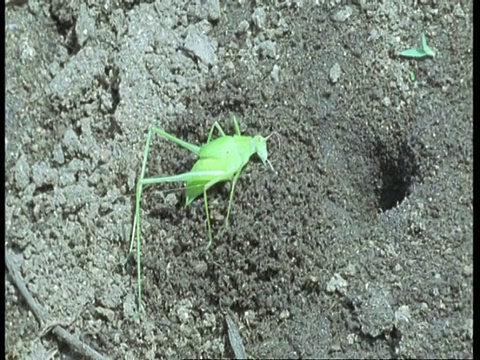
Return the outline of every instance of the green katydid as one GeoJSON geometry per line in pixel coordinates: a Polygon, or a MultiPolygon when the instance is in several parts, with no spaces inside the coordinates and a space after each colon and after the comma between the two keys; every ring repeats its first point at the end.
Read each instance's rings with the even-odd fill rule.
{"type": "Polygon", "coordinates": [[[141,243],[140,206],[143,187],[149,185],[171,182],[186,182],[186,206],[190,205],[196,198],[203,194],[206,216],[209,241],[208,240],[207,248],[212,244],[212,232],[209,211],[207,192],[211,187],[221,182],[232,181],[225,222],[227,226],[231,209],[235,185],[244,167],[249,161],[250,157],[256,153],[264,164],[268,164],[273,171],[273,167],[268,159],[267,141],[272,134],[266,137],[258,135],[254,136],[241,135],[238,121],[233,117],[235,135],[226,135],[217,121],[211,127],[206,144],[202,146],[193,145],[176,137],[157,127],[152,127],[147,137],[140,177],[137,183],[135,212],[130,249],[132,254],[136,232],[137,246],[138,303],[141,308],[141,243]],[[151,140],[154,134],[159,135],[194,153],[198,158],[191,171],[182,174],[162,177],[145,178],[146,167],[151,140]],[[219,132],[220,136],[212,141],[214,129],[219,132]]]}

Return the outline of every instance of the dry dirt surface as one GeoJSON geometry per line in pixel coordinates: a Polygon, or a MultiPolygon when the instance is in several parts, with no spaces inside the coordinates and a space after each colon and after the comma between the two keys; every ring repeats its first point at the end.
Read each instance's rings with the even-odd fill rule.
{"type": "MultiPolygon", "coordinates": [[[[5,319],[7,359],[80,359],[86,357],[59,335],[59,328],[108,359],[157,359],[242,357],[240,339],[248,358],[473,358],[473,270],[472,1],[332,1],[75,1],[6,1],[5,161],[6,233],[5,319]],[[229,227],[223,227],[230,185],[217,186],[209,195],[214,241],[209,249],[202,198],[186,209],[183,183],[146,187],[142,201],[143,312],[138,314],[136,256],[128,257],[135,202],[135,186],[139,175],[148,131],[153,124],[193,144],[205,144],[211,124],[217,119],[228,134],[233,132],[232,117],[236,116],[245,135],[276,133],[269,140],[269,156],[276,172],[253,157],[237,184],[229,227]],[[402,50],[421,46],[422,31],[437,56],[421,59],[398,57],[402,50]],[[43,312],[37,320],[14,281],[12,265],[43,312]]],[[[152,142],[147,172],[149,177],[185,173],[196,161],[190,152],[156,135],[152,142]]]]}

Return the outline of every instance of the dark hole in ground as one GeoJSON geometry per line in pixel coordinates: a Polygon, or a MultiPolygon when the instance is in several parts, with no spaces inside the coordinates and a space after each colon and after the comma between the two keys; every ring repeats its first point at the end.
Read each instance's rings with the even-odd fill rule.
{"type": "Polygon", "coordinates": [[[410,195],[412,185],[418,174],[418,167],[414,156],[407,143],[403,142],[398,149],[389,150],[384,144],[378,144],[376,151],[380,161],[379,174],[381,185],[377,192],[378,206],[381,211],[386,211],[394,208],[403,202],[406,197],[410,195]]]}

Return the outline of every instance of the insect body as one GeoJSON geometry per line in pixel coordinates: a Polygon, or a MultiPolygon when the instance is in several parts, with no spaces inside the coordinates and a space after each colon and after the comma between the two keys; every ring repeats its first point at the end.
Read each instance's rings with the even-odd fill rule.
{"type": "Polygon", "coordinates": [[[186,206],[190,205],[197,197],[203,194],[205,206],[208,234],[209,239],[207,248],[212,244],[212,233],[208,205],[207,191],[213,186],[221,182],[232,181],[225,224],[228,224],[235,186],[240,174],[252,155],[256,153],[264,164],[268,164],[274,170],[268,159],[267,141],[270,136],[264,137],[259,135],[253,136],[241,135],[238,123],[233,117],[235,135],[226,135],[218,122],[214,123],[210,131],[206,144],[200,147],[184,141],[157,127],[152,127],[148,134],[141,173],[136,190],[136,206],[130,251],[132,252],[136,232],[137,244],[138,300],[141,305],[141,264],[140,259],[141,249],[140,205],[143,186],[169,182],[186,182],[186,206]],[[198,155],[198,159],[190,171],[182,174],[162,177],[145,178],[146,167],[151,139],[155,133],[198,155]],[[219,132],[220,137],[212,140],[214,128],[219,132]]]}

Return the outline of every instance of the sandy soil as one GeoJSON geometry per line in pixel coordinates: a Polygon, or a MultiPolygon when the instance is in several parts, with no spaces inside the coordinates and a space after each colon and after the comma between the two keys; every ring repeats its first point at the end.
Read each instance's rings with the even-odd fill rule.
{"type": "MultiPolygon", "coordinates": [[[[105,356],[115,359],[234,357],[225,320],[228,314],[237,326],[248,357],[319,358],[472,358],[473,329],[472,246],[473,241],[472,44],[473,2],[444,1],[296,1],[208,1],[92,2],[53,0],[47,3],[35,1],[6,7],[5,122],[6,246],[29,290],[51,320],[58,322],[71,334],[105,356]],[[218,120],[229,134],[233,132],[231,119],[235,114],[245,135],[278,133],[269,140],[269,152],[276,174],[253,158],[238,181],[229,228],[223,227],[230,185],[220,186],[209,194],[215,243],[207,250],[204,207],[201,198],[186,209],[184,191],[171,191],[182,184],[153,186],[144,191],[142,210],[143,317],[138,318],[136,260],[127,261],[134,208],[134,194],[148,130],[154,124],[194,144],[204,144],[213,121],[218,120]],[[399,58],[398,52],[420,45],[422,30],[437,57],[420,60],[399,58]]],[[[6,359],[76,359],[82,357],[38,323],[10,279],[5,276],[6,359]]],[[[157,176],[186,172],[195,161],[190,153],[157,136],[151,147],[148,175],[157,176]]]]}

